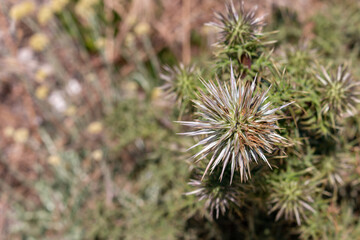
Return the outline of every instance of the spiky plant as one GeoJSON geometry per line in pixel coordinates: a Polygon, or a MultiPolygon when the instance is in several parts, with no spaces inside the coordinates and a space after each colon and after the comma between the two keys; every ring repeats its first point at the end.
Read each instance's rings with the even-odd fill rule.
{"type": "Polygon", "coordinates": [[[188,66],[187,67],[182,64],[178,64],[180,65],[174,67],[166,66],[163,67],[164,71],[160,74],[160,78],[165,81],[165,84],[161,87],[164,91],[167,97],[175,100],[180,107],[184,108],[188,107],[189,103],[195,98],[197,89],[200,83],[197,76],[196,69],[194,65],[188,66]]]}
{"type": "Polygon", "coordinates": [[[282,116],[274,113],[290,104],[290,102],[284,105],[270,110],[271,102],[265,103],[269,89],[261,93],[256,91],[256,85],[257,79],[254,79],[252,83],[248,82],[244,83],[239,79],[236,81],[232,67],[231,69],[230,85],[222,84],[217,81],[217,84],[211,81],[207,83],[203,81],[206,91],[200,91],[199,100],[194,101],[196,107],[198,111],[196,121],[179,121],[182,125],[190,127],[196,131],[183,133],[183,135],[190,136],[207,136],[189,149],[202,145],[203,149],[194,155],[193,158],[199,161],[211,157],[203,174],[203,178],[211,166],[211,173],[222,163],[222,171],[220,175],[220,182],[229,163],[231,167],[231,183],[235,170],[239,170],[241,181],[246,181],[251,176],[250,171],[250,164],[261,160],[271,166],[264,153],[271,153],[277,148],[289,145],[287,139],[281,136],[275,131],[279,129],[276,123],[282,116]]]}
{"type": "Polygon", "coordinates": [[[332,187],[336,187],[344,185],[346,181],[346,179],[351,171],[355,166],[352,163],[352,157],[347,154],[344,153],[340,154],[335,154],[333,155],[320,157],[318,160],[319,168],[319,173],[322,177],[324,179],[324,183],[332,187]]]}
{"type": "Polygon", "coordinates": [[[297,224],[301,226],[301,219],[307,219],[307,212],[315,213],[315,209],[312,206],[314,199],[315,195],[319,190],[318,186],[319,182],[312,179],[311,178],[306,180],[301,177],[301,172],[298,173],[291,170],[286,170],[277,175],[273,175],[269,181],[269,185],[270,193],[268,200],[270,205],[270,213],[277,211],[275,219],[276,221],[282,217],[283,217],[287,220],[296,220],[297,224]]]}
{"type": "Polygon", "coordinates": [[[323,85],[320,89],[321,93],[323,97],[322,102],[322,113],[326,114],[330,111],[339,116],[354,115],[357,111],[356,106],[360,101],[360,91],[359,89],[360,81],[356,81],[351,75],[347,68],[342,65],[341,64],[338,68],[336,73],[330,75],[322,66],[322,76],[317,74],[317,77],[323,85]]]}
{"type": "Polygon", "coordinates": [[[216,45],[218,48],[215,54],[217,58],[216,66],[215,70],[219,73],[228,72],[230,63],[229,59],[238,63],[233,67],[241,74],[243,78],[248,75],[254,77],[258,71],[262,69],[269,64],[268,57],[263,51],[265,45],[274,43],[276,41],[265,41],[266,37],[273,32],[265,33],[261,31],[264,25],[264,16],[257,17],[257,8],[256,6],[248,11],[245,10],[244,3],[243,1],[239,1],[240,9],[236,9],[232,0],[227,2],[225,14],[221,13],[215,13],[215,21],[207,24],[207,25],[215,27],[220,30],[220,35],[219,40],[216,45]]]}
{"type": "Polygon", "coordinates": [[[240,0],[240,12],[237,11],[234,6],[233,1],[229,1],[226,5],[226,14],[218,13],[214,13],[217,21],[208,23],[208,25],[217,27],[221,30],[221,34],[220,43],[228,46],[231,45],[243,45],[251,41],[258,41],[259,36],[261,36],[261,29],[264,25],[263,20],[264,16],[260,17],[256,17],[256,13],[257,7],[255,6],[251,11],[246,12],[244,8],[244,2],[240,0]]]}
{"type": "Polygon", "coordinates": [[[234,184],[230,185],[229,183],[230,177],[228,173],[225,174],[225,178],[229,181],[218,182],[218,177],[220,173],[220,169],[216,169],[214,174],[211,175],[202,181],[200,180],[202,175],[200,170],[196,171],[194,178],[188,183],[196,190],[186,193],[186,195],[193,195],[197,196],[199,201],[205,201],[204,207],[209,210],[211,216],[215,215],[217,219],[221,213],[223,216],[226,212],[226,210],[232,210],[236,212],[240,215],[239,208],[244,205],[244,200],[247,193],[252,190],[252,186],[249,184],[245,184],[238,181],[234,181],[234,184]]]}
{"type": "Polygon", "coordinates": [[[318,58],[316,50],[314,49],[309,48],[308,43],[304,42],[296,46],[294,46],[290,45],[285,47],[281,54],[281,56],[284,58],[279,62],[283,63],[289,73],[295,77],[299,77],[304,78],[308,70],[308,67],[312,65],[314,61],[314,59],[318,58]]]}

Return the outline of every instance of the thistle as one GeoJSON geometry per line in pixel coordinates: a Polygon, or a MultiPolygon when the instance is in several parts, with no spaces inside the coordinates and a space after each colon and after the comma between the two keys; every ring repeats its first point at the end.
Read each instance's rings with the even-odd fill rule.
{"type": "Polygon", "coordinates": [[[256,12],[257,8],[256,6],[249,11],[245,11],[244,2],[240,0],[240,8],[238,12],[231,0],[226,5],[226,14],[215,13],[215,21],[206,24],[220,29],[220,37],[217,44],[218,48],[215,54],[217,57],[216,68],[218,73],[227,71],[230,64],[229,59],[235,60],[238,64],[234,65],[234,68],[239,72],[241,72],[242,78],[249,75],[253,78],[256,74],[255,68],[256,70],[262,69],[267,63],[268,65],[267,58],[263,53],[263,48],[265,45],[274,43],[276,41],[264,41],[265,37],[272,33],[264,33],[261,31],[263,26],[265,25],[263,21],[264,16],[258,18],[256,12]]]}
{"type": "Polygon", "coordinates": [[[317,77],[323,85],[323,88],[321,88],[321,92],[323,96],[322,103],[322,113],[326,114],[327,112],[332,111],[337,115],[344,116],[346,112],[348,116],[352,116],[357,112],[356,108],[356,104],[360,102],[360,92],[358,88],[360,82],[353,79],[351,75],[348,71],[346,67],[340,65],[337,70],[336,74],[330,76],[322,66],[322,72],[323,76],[317,75],[317,77]]]}
{"type": "Polygon", "coordinates": [[[271,206],[270,213],[277,211],[276,217],[276,221],[284,216],[286,220],[293,220],[295,219],[298,225],[301,225],[301,219],[307,219],[307,212],[315,213],[315,209],[311,206],[314,202],[314,196],[319,190],[317,187],[318,183],[314,181],[308,180],[303,181],[301,177],[296,173],[290,170],[290,171],[281,172],[279,175],[276,175],[269,181],[271,192],[268,200],[271,206]]]}
{"type": "Polygon", "coordinates": [[[160,78],[164,80],[165,84],[161,87],[165,92],[166,96],[171,99],[173,99],[177,102],[179,106],[184,105],[186,106],[191,100],[195,98],[196,90],[198,86],[198,79],[195,72],[195,66],[186,67],[182,64],[175,67],[163,66],[164,72],[160,74],[160,78]]]}
{"type": "Polygon", "coordinates": [[[220,41],[226,45],[243,45],[250,41],[258,41],[258,37],[261,36],[261,29],[264,25],[263,20],[264,17],[256,17],[256,13],[257,7],[254,7],[251,11],[246,12],[244,8],[244,2],[240,0],[240,10],[241,11],[237,12],[232,1],[231,1],[226,4],[226,14],[219,13],[215,13],[215,16],[218,22],[211,22],[207,25],[218,27],[217,28],[221,29],[221,36],[220,41]]]}
{"type": "Polygon", "coordinates": [[[352,159],[349,155],[345,154],[337,154],[333,156],[323,156],[325,157],[319,159],[320,169],[320,173],[325,181],[325,183],[331,186],[332,187],[343,186],[347,177],[351,171],[355,166],[352,163],[352,159]]]}
{"type": "Polygon", "coordinates": [[[271,167],[264,153],[271,153],[280,146],[287,146],[289,142],[275,131],[279,129],[275,121],[283,118],[279,115],[275,114],[275,112],[289,105],[289,103],[277,108],[270,109],[271,103],[265,103],[267,94],[270,88],[264,92],[260,93],[255,92],[256,84],[256,79],[251,83],[247,81],[244,85],[239,78],[237,84],[236,80],[231,66],[230,86],[225,84],[221,84],[217,80],[217,85],[211,81],[208,83],[203,82],[207,92],[200,91],[198,99],[194,101],[197,112],[198,119],[194,121],[180,121],[181,124],[192,128],[196,131],[184,133],[182,135],[193,136],[207,136],[189,149],[202,145],[203,149],[194,155],[193,158],[199,161],[208,157],[211,157],[203,174],[203,178],[211,167],[211,173],[222,163],[222,171],[220,175],[221,182],[225,169],[229,164],[231,167],[231,183],[235,170],[239,170],[241,181],[246,181],[251,176],[250,171],[250,164],[253,162],[258,163],[259,158],[271,167]]]}
{"type": "MultiPolygon", "coordinates": [[[[196,190],[186,193],[186,195],[193,195],[197,196],[199,201],[205,200],[205,208],[209,209],[211,217],[215,213],[216,218],[218,218],[220,213],[223,215],[225,214],[227,209],[238,211],[236,210],[243,205],[243,198],[244,200],[246,195],[245,193],[252,190],[250,185],[240,183],[240,181],[234,181],[234,184],[230,185],[224,181],[219,184],[217,177],[221,172],[217,170],[215,174],[213,174],[207,178],[203,181],[201,181],[201,175],[198,170],[196,174],[195,179],[193,179],[188,183],[196,190]]],[[[226,176],[228,180],[229,178],[228,173],[226,176]]]]}

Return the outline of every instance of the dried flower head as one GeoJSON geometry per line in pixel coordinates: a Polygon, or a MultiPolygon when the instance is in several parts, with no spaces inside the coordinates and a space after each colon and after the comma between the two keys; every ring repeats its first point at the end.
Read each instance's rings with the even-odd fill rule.
{"type": "Polygon", "coordinates": [[[314,196],[319,190],[317,187],[318,183],[314,181],[308,180],[303,180],[300,175],[290,170],[282,172],[278,175],[276,175],[271,179],[269,181],[271,192],[269,198],[269,202],[271,206],[270,212],[279,211],[276,215],[276,222],[280,217],[284,216],[286,220],[296,220],[297,224],[301,226],[301,219],[307,219],[307,211],[314,213],[315,209],[311,206],[314,202],[314,196]]]}
{"type": "MultiPolygon", "coordinates": [[[[188,184],[196,189],[192,191],[185,194],[188,195],[194,195],[198,197],[199,201],[205,200],[205,208],[210,210],[211,217],[215,212],[215,217],[218,218],[221,212],[223,216],[226,212],[226,210],[236,210],[243,205],[245,197],[247,192],[251,191],[251,185],[242,183],[239,181],[234,181],[234,184],[230,185],[227,181],[223,181],[219,184],[218,177],[221,172],[217,170],[216,172],[201,182],[201,175],[198,171],[194,179],[192,179],[188,184]]],[[[230,177],[226,174],[226,177],[229,181],[230,177]]]]}
{"type": "Polygon", "coordinates": [[[238,86],[231,66],[231,71],[230,86],[212,82],[207,83],[203,82],[207,92],[200,91],[199,100],[194,101],[195,106],[198,110],[198,119],[194,121],[180,121],[181,124],[192,128],[196,131],[184,133],[182,135],[193,136],[207,136],[189,149],[202,145],[204,148],[192,157],[199,161],[210,156],[211,157],[204,173],[204,177],[211,166],[211,173],[215,169],[222,163],[222,172],[220,176],[220,181],[226,168],[229,163],[231,167],[231,182],[236,168],[240,173],[241,181],[247,180],[250,176],[250,163],[257,162],[260,158],[271,167],[264,153],[271,153],[280,146],[284,146],[288,145],[287,140],[275,132],[279,128],[275,122],[283,117],[274,113],[291,103],[270,110],[271,102],[265,103],[269,89],[261,93],[256,92],[256,79],[251,83],[249,82],[243,83],[238,79],[239,88],[238,86]]]}
{"type": "Polygon", "coordinates": [[[259,36],[261,35],[261,29],[264,25],[263,20],[264,16],[260,17],[256,17],[257,6],[247,12],[244,8],[244,2],[240,0],[240,10],[238,13],[234,6],[233,1],[231,1],[226,4],[226,14],[219,13],[215,13],[215,16],[218,22],[210,22],[208,25],[214,26],[221,29],[221,37],[220,41],[227,45],[242,45],[249,41],[253,40],[257,41],[259,36]]]}
{"type": "Polygon", "coordinates": [[[164,92],[167,97],[175,99],[178,104],[182,106],[183,102],[185,106],[192,101],[195,97],[196,90],[198,86],[198,77],[195,71],[195,66],[193,65],[186,68],[183,64],[179,64],[181,65],[175,67],[163,66],[164,72],[160,74],[161,79],[165,80],[165,84],[160,88],[165,91],[164,92]]]}
{"type": "Polygon", "coordinates": [[[318,75],[316,76],[324,86],[321,90],[323,95],[322,104],[322,111],[325,115],[329,111],[333,111],[337,115],[342,116],[346,114],[352,116],[357,112],[356,108],[356,104],[360,102],[360,91],[357,87],[360,85],[360,81],[355,81],[352,77],[350,72],[348,72],[347,68],[341,65],[337,68],[337,73],[330,76],[326,70],[322,66],[322,76],[318,75]]]}

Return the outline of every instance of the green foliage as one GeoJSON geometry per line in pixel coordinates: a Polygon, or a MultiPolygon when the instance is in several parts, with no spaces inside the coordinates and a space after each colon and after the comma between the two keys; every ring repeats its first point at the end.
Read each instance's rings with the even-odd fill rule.
{"type": "Polygon", "coordinates": [[[300,230],[301,232],[300,239],[327,239],[331,240],[340,239],[355,239],[359,237],[360,231],[360,223],[357,216],[355,218],[352,207],[346,203],[343,204],[339,207],[332,205],[328,206],[320,203],[319,210],[316,214],[312,215],[305,225],[301,226],[300,230]]]}
{"type": "Polygon", "coordinates": [[[150,103],[148,103],[134,99],[119,102],[112,113],[108,116],[107,121],[108,125],[112,126],[111,133],[115,138],[119,139],[118,142],[120,148],[132,143],[133,143],[137,140],[145,140],[151,138],[151,142],[156,143],[161,140],[166,132],[167,131],[159,126],[157,118],[156,113],[153,108],[150,107],[150,103]]]}

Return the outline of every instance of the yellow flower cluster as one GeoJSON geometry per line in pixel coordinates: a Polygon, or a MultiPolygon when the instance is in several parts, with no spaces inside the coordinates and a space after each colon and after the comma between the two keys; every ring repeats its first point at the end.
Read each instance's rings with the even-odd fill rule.
{"type": "Polygon", "coordinates": [[[13,138],[16,143],[23,143],[27,142],[27,141],[29,137],[29,133],[28,129],[24,128],[18,128],[20,129],[16,129],[13,133],[13,138]]]}
{"type": "Polygon", "coordinates": [[[100,149],[98,149],[94,151],[91,153],[91,156],[94,160],[99,161],[103,159],[103,151],[100,149]]]}
{"type": "Polygon", "coordinates": [[[33,2],[29,1],[26,1],[22,2],[13,6],[10,10],[10,17],[15,20],[20,20],[34,12],[35,8],[35,4],[33,2]]]}
{"type": "Polygon", "coordinates": [[[149,24],[146,22],[142,22],[138,23],[135,27],[134,31],[137,36],[147,35],[149,34],[151,29],[149,24]]]}
{"type": "Polygon", "coordinates": [[[41,83],[45,80],[48,75],[48,72],[43,69],[40,68],[36,73],[35,76],[35,80],[40,83],[41,83]]]}
{"type": "Polygon", "coordinates": [[[94,135],[101,133],[103,129],[103,126],[101,122],[96,121],[91,123],[90,123],[87,128],[87,132],[91,134],[95,134],[94,135]]]}
{"type": "Polygon", "coordinates": [[[57,13],[62,11],[66,6],[69,2],[69,0],[52,0],[51,3],[51,7],[53,11],[57,13]]]}
{"type": "Polygon", "coordinates": [[[93,15],[93,11],[94,11],[93,7],[98,3],[98,0],[80,0],[75,7],[75,12],[80,16],[86,18],[92,15],[93,15]]]}
{"type": "Polygon", "coordinates": [[[52,7],[45,5],[47,6],[42,6],[39,11],[37,17],[38,21],[41,25],[45,25],[53,16],[53,11],[52,7]]]}
{"type": "Polygon", "coordinates": [[[42,85],[38,87],[37,88],[35,92],[35,95],[38,99],[43,100],[48,96],[49,90],[47,86],[43,85],[42,85]]]}
{"type": "Polygon", "coordinates": [[[77,108],[76,107],[72,105],[73,106],[70,106],[67,108],[65,112],[66,116],[74,116],[76,114],[77,108]]]}
{"type": "Polygon", "coordinates": [[[61,161],[61,158],[59,156],[55,155],[51,155],[50,157],[49,155],[48,162],[48,163],[54,166],[56,166],[60,165],[61,161]]]}
{"type": "Polygon", "coordinates": [[[15,141],[13,142],[24,144],[22,143],[26,143],[29,137],[29,130],[26,128],[21,127],[23,128],[14,129],[13,127],[9,126],[3,130],[3,132],[4,136],[10,138],[11,138],[15,141]]]}
{"type": "Polygon", "coordinates": [[[46,35],[41,33],[36,33],[38,34],[34,34],[29,40],[29,44],[32,49],[36,51],[41,51],[45,48],[46,48],[49,42],[49,40],[46,35]]]}

